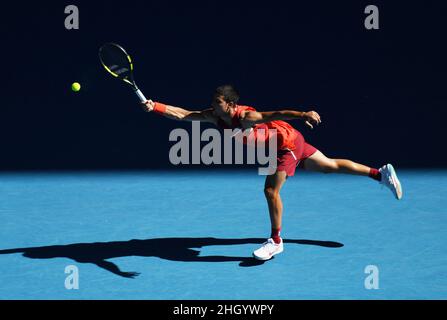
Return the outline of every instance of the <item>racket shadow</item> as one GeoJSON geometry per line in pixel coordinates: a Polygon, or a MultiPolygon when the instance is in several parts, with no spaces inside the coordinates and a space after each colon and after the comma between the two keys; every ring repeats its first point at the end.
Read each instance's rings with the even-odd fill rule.
{"type": "MultiPolygon", "coordinates": [[[[0,250],[0,254],[7,254],[22,253],[24,257],[35,259],[68,258],[80,263],[91,263],[117,275],[128,278],[134,278],[140,274],[136,272],[129,272],[121,271],[118,266],[108,259],[132,256],[149,257],[156,257],[167,260],[182,262],[239,262],[239,266],[244,267],[250,267],[262,265],[266,261],[259,261],[251,257],[213,256],[200,256],[200,251],[194,249],[199,249],[207,246],[230,245],[259,244],[263,243],[266,239],[262,238],[223,239],[207,237],[202,238],[157,238],[142,240],[137,240],[89,243],[79,243],[73,244],[11,249],[0,250]]],[[[336,248],[343,247],[343,244],[337,242],[313,240],[296,240],[284,239],[284,243],[288,243],[319,246],[331,248],[336,248]]]]}

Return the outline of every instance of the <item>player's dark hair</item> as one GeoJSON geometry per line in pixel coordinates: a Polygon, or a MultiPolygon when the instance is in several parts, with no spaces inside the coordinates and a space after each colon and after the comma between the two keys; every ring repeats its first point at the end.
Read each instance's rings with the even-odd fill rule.
{"type": "Polygon", "coordinates": [[[222,96],[224,100],[228,103],[232,102],[236,104],[239,100],[239,94],[237,90],[235,89],[233,85],[230,85],[226,84],[228,85],[223,85],[216,88],[214,96],[216,97],[221,96],[222,96]]]}

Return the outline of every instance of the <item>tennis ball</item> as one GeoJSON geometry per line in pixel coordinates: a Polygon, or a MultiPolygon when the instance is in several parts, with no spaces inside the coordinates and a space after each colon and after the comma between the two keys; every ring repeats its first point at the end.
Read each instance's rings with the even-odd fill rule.
{"type": "Polygon", "coordinates": [[[74,82],[71,86],[72,91],[77,92],[81,89],[81,85],[77,82],[74,82]]]}

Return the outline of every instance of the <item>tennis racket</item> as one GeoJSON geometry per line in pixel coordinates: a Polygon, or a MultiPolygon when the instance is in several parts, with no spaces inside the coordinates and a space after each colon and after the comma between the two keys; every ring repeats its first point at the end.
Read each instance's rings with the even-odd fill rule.
{"type": "Polygon", "coordinates": [[[133,64],[131,58],[124,49],[120,46],[116,44],[112,43],[105,43],[99,50],[99,58],[104,68],[108,72],[114,77],[119,79],[130,85],[142,103],[147,101],[147,100],[142,92],[138,88],[135,82],[133,75],[133,64]]]}

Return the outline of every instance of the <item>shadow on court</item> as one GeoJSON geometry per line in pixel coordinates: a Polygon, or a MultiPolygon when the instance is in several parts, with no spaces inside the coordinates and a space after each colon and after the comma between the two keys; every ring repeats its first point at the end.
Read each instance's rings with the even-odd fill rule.
{"type": "MultiPolygon", "coordinates": [[[[151,257],[156,257],[167,260],[186,262],[229,262],[233,261],[238,262],[240,267],[248,267],[257,266],[262,264],[266,261],[259,261],[251,257],[211,256],[199,256],[200,251],[192,249],[209,246],[228,245],[261,244],[266,240],[262,238],[220,239],[208,237],[206,238],[156,238],[152,239],[94,243],[80,243],[74,244],[12,249],[0,250],[0,254],[4,254],[23,253],[24,257],[35,259],[68,258],[80,263],[92,263],[102,268],[122,277],[133,278],[139,275],[139,273],[121,271],[118,266],[107,260],[115,258],[132,256],[151,257]]],[[[337,242],[312,240],[292,240],[284,239],[284,243],[288,243],[319,246],[333,248],[343,247],[343,244],[337,242]]]]}

